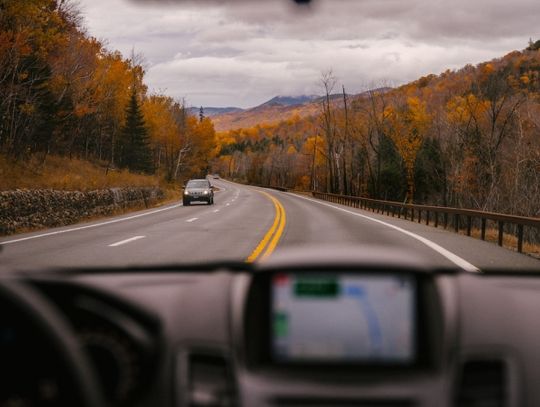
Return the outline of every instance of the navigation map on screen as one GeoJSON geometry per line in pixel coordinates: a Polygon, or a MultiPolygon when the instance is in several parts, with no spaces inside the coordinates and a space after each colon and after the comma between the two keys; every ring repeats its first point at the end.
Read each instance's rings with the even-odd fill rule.
{"type": "Polygon", "coordinates": [[[416,328],[415,317],[416,285],[414,277],[409,275],[369,274],[282,274],[274,275],[272,283],[272,348],[274,359],[285,362],[304,361],[329,362],[386,363],[408,364],[415,360],[415,346],[416,328]]]}

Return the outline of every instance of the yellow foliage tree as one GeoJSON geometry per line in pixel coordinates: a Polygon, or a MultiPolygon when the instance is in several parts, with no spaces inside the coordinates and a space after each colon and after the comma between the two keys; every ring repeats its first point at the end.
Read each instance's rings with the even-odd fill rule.
{"type": "Polygon", "coordinates": [[[405,103],[398,107],[392,106],[387,107],[384,112],[384,118],[387,125],[387,131],[403,161],[406,169],[407,191],[407,202],[412,203],[414,198],[414,173],[417,154],[421,147],[431,119],[427,111],[425,103],[416,97],[409,97],[405,103]]]}

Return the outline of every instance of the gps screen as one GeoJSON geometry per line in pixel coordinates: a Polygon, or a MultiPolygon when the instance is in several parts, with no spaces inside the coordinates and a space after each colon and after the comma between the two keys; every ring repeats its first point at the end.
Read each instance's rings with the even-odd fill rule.
{"type": "Polygon", "coordinates": [[[272,277],[272,335],[271,346],[274,360],[278,362],[305,362],[340,363],[344,362],[372,364],[383,363],[410,364],[415,361],[416,317],[416,279],[410,275],[368,274],[336,274],[304,273],[292,274],[281,273],[272,277]]]}

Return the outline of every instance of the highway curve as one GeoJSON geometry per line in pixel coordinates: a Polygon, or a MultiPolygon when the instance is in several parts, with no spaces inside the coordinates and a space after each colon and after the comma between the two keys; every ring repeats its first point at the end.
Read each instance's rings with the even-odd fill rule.
{"type": "Polygon", "coordinates": [[[309,197],[241,185],[221,180],[211,180],[220,189],[215,195],[215,205],[193,205],[185,208],[179,203],[88,223],[1,238],[0,266],[1,270],[40,270],[48,267],[149,265],[224,260],[258,261],[282,249],[313,244],[357,245],[372,244],[385,244],[390,251],[399,248],[415,253],[436,266],[456,266],[473,271],[486,268],[520,269],[531,268],[540,270],[540,261],[493,244],[420,224],[313,199],[309,197]]]}

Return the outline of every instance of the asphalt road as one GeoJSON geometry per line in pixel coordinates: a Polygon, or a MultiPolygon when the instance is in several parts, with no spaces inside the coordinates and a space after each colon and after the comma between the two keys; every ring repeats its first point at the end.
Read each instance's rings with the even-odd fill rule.
{"type": "Polygon", "coordinates": [[[221,180],[211,180],[220,189],[215,196],[215,205],[196,204],[185,208],[179,203],[92,222],[1,238],[0,266],[1,270],[40,270],[48,267],[97,266],[117,266],[182,263],[215,260],[259,260],[282,249],[311,244],[385,244],[389,250],[400,248],[420,256],[436,266],[457,266],[471,270],[497,267],[505,269],[540,269],[539,260],[475,239],[411,222],[293,194],[245,186],[221,180]]]}

